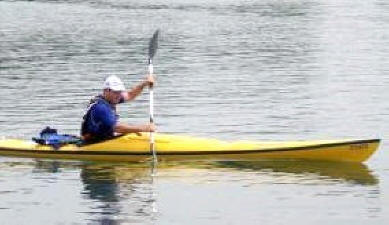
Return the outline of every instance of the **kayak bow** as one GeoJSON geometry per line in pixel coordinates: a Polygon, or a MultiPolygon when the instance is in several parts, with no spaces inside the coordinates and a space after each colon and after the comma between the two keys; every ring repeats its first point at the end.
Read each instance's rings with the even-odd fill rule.
{"type": "MultiPolygon", "coordinates": [[[[349,140],[294,141],[274,142],[246,141],[237,141],[231,142],[214,139],[162,134],[155,134],[155,149],[158,153],[160,161],[195,160],[211,160],[215,161],[234,160],[243,160],[254,161],[264,159],[301,159],[335,161],[362,162],[368,159],[377,150],[380,139],[349,140]]],[[[17,139],[6,139],[0,141],[0,155],[9,156],[43,158],[109,161],[144,161],[149,160],[152,156],[150,150],[149,137],[149,133],[143,133],[140,137],[134,134],[124,135],[96,143],[80,145],[71,144],[67,144],[57,149],[47,145],[38,144],[34,142],[17,139]]]]}

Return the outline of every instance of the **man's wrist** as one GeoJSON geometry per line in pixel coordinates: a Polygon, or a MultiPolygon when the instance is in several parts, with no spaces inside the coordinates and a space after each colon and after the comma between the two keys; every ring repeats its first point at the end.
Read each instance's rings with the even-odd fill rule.
{"type": "Polygon", "coordinates": [[[141,90],[142,89],[147,86],[147,82],[145,81],[143,81],[140,85],[141,90]]]}

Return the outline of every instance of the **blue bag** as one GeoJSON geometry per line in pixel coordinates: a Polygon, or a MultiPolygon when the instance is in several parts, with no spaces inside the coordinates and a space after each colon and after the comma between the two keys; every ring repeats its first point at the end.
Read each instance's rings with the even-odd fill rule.
{"type": "Polygon", "coordinates": [[[64,135],[58,134],[56,129],[53,129],[49,127],[44,128],[40,133],[40,137],[34,137],[31,139],[37,143],[44,145],[49,145],[53,147],[53,148],[57,150],[58,149],[62,146],[68,144],[72,144],[81,145],[83,141],[79,137],[71,135],[64,135]]]}

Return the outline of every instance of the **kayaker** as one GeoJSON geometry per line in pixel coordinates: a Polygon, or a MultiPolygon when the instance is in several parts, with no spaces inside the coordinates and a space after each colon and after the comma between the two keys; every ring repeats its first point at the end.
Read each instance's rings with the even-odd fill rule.
{"type": "Polygon", "coordinates": [[[122,103],[133,100],[142,92],[144,88],[154,84],[154,79],[152,75],[148,75],[146,79],[127,92],[124,85],[120,78],[114,75],[111,75],[105,79],[103,86],[103,93],[91,99],[88,107],[83,119],[81,129],[81,135],[84,141],[92,141],[103,140],[114,136],[118,134],[136,133],[143,132],[155,132],[155,127],[153,123],[138,125],[130,125],[118,122],[119,117],[116,112],[116,105],[122,103]]]}

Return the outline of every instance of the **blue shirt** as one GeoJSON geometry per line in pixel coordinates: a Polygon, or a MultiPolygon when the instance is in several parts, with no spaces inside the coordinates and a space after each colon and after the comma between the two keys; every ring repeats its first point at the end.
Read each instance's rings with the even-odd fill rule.
{"type": "Polygon", "coordinates": [[[92,100],[93,102],[89,107],[84,117],[84,120],[82,124],[81,135],[85,135],[87,134],[94,139],[103,139],[108,138],[114,136],[114,129],[116,124],[118,120],[118,115],[116,115],[116,111],[114,107],[107,102],[107,101],[100,97],[99,97],[94,100],[92,100]]]}

